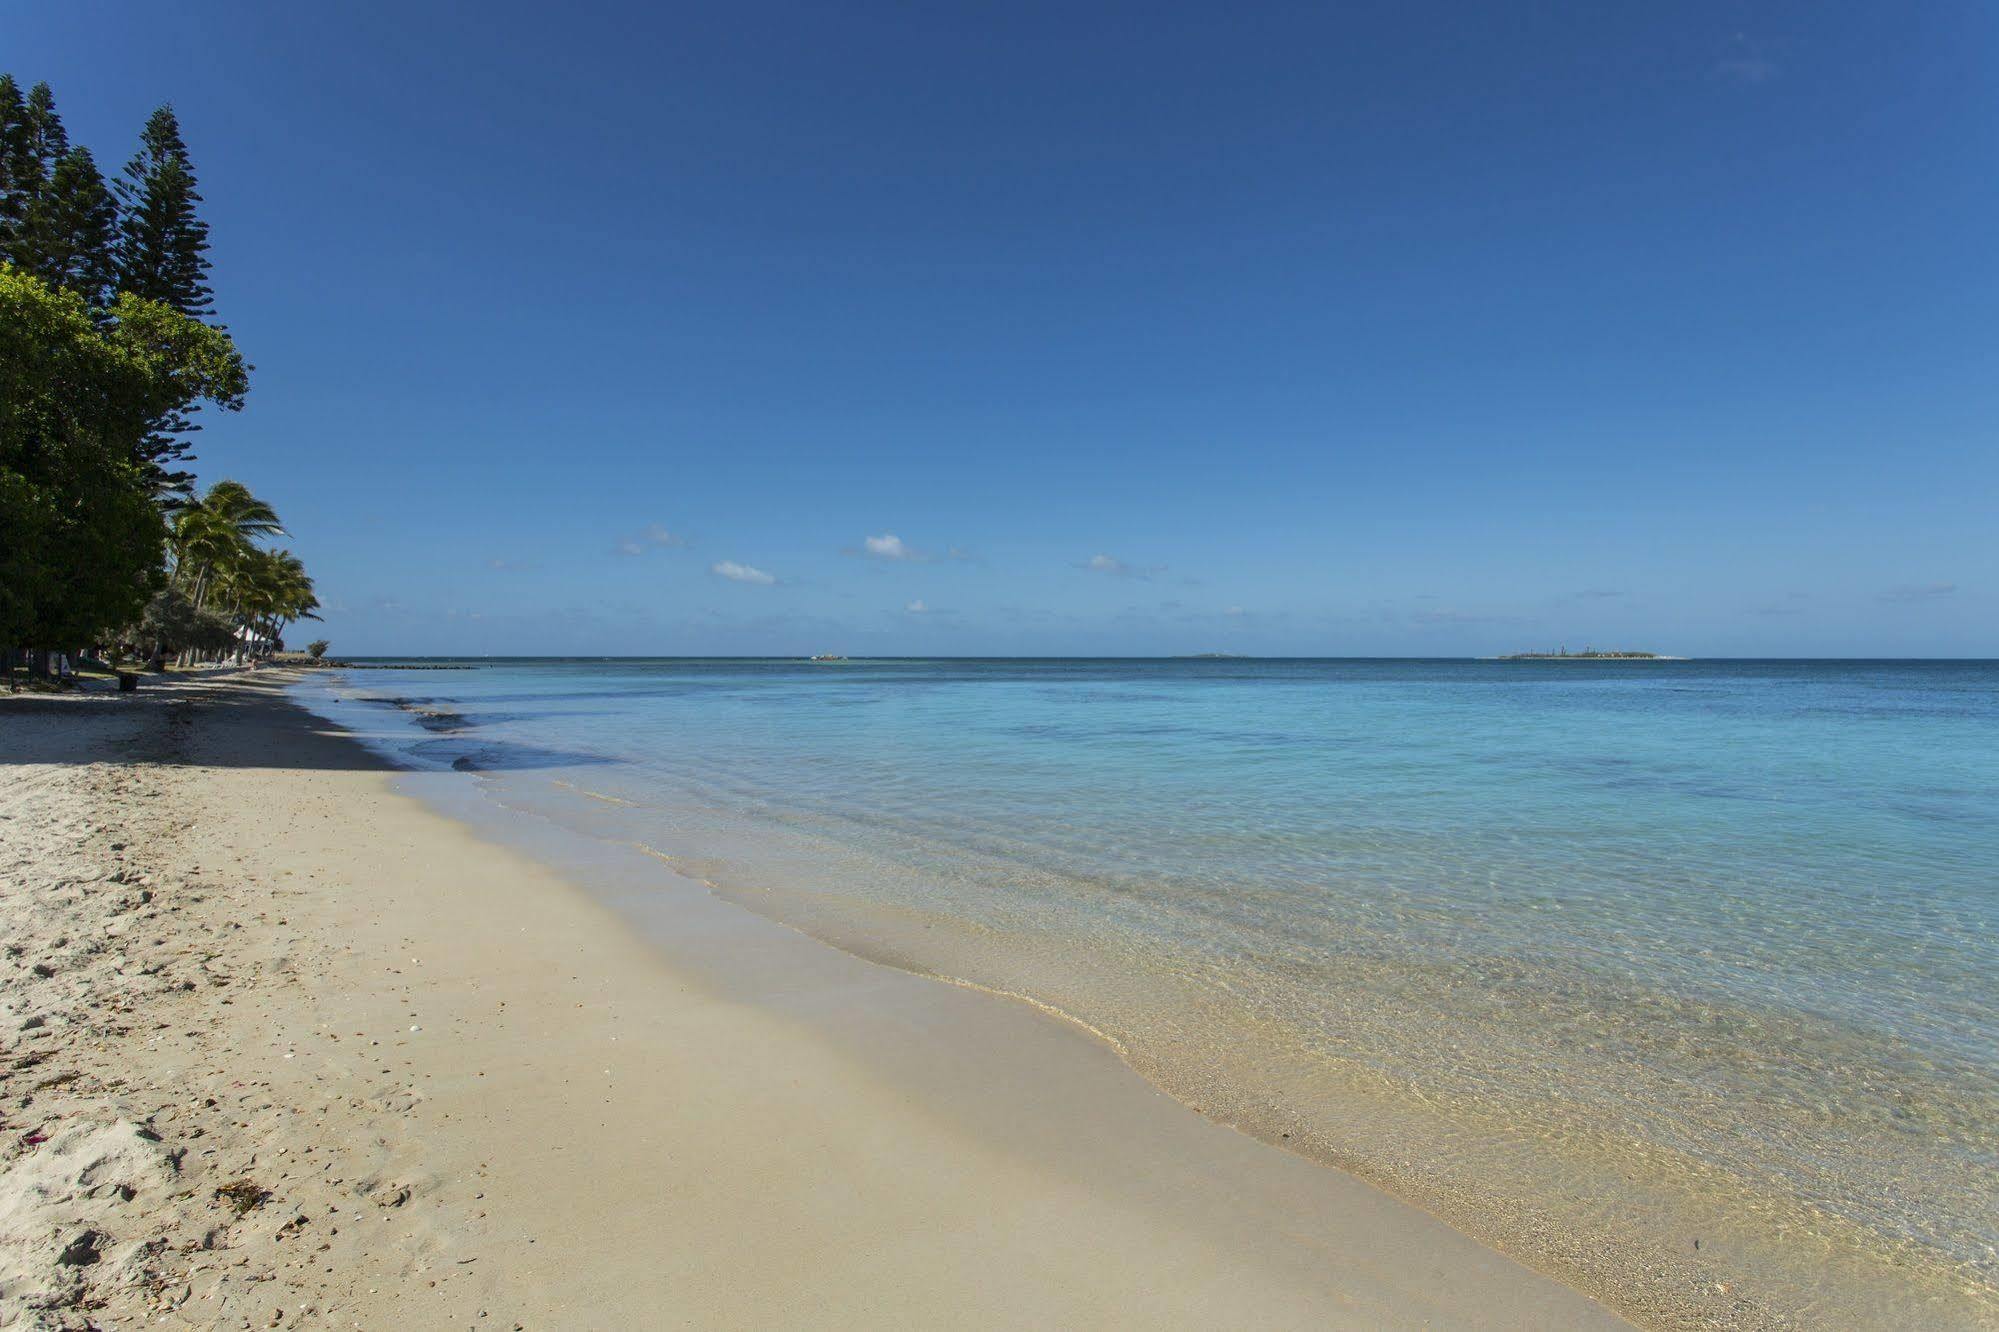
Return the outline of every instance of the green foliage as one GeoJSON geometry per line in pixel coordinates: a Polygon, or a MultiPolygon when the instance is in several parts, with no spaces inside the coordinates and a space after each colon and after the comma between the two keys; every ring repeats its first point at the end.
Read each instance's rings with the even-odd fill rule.
{"type": "Polygon", "coordinates": [[[241,645],[240,631],[269,642],[319,606],[298,558],[261,544],[284,533],[273,510],[237,481],[222,481],[196,500],[185,470],[192,413],[201,403],[239,410],[247,390],[247,368],[224,330],[209,326],[208,233],[188,152],[171,108],[154,111],[120,180],[109,189],[86,148],[71,149],[48,86],[39,83],[24,97],[12,76],[0,75],[0,644],[72,648],[118,626],[171,648],[213,653],[241,645]]]}
{"type": "Polygon", "coordinates": [[[153,499],[142,445],[148,424],[164,409],[193,398],[240,401],[246,382],[244,367],[225,333],[200,325],[158,304],[122,295],[112,308],[114,323],[101,328],[82,299],[8,265],[0,267],[0,643],[74,646],[135,619],[161,582],[165,527],[153,499]]]}
{"type": "Polygon", "coordinates": [[[226,576],[255,550],[253,542],[265,536],[283,534],[274,510],[239,482],[228,479],[214,484],[206,495],[179,504],[170,526],[175,585],[187,584],[198,605],[205,600],[212,575],[219,573],[226,576]]]}
{"type": "Polygon", "coordinates": [[[27,208],[16,249],[17,263],[48,282],[78,293],[90,306],[102,309],[111,302],[117,278],[115,250],[118,224],[116,205],[87,148],[70,149],[27,208]]]}
{"type": "MultiPolygon", "coordinates": [[[[0,75],[0,258],[77,294],[102,311],[123,291],[200,320],[213,311],[208,284],[208,228],[197,212],[201,200],[189,155],[172,109],[161,106],[146,122],[139,149],[113,188],[108,188],[87,149],[71,149],[48,85],[38,83],[24,98],[13,76],[0,75]]],[[[196,398],[164,402],[147,429],[142,450],[154,487],[164,495],[187,494],[193,477],[181,467],[192,458],[189,436],[199,431],[192,417],[196,398]]]]}
{"type": "Polygon", "coordinates": [[[30,218],[69,149],[67,135],[56,112],[52,92],[46,83],[37,83],[24,99],[12,75],[0,75],[0,258],[40,272],[40,266],[32,261],[29,239],[30,218]]]}
{"type": "Polygon", "coordinates": [[[317,660],[322,658],[330,647],[330,641],[323,639],[317,639],[308,644],[306,650],[313,659],[317,660]]]}
{"type": "Polygon", "coordinates": [[[142,132],[140,150],[128,164],[116,189],[125,207],[120,245],[118,286],[121,291],[161,303],[196,319],[212,313],[212,294],[207,284],[208,226],[195,212],[201,200],[189,155],[170,106],[156,109],[142,132]]]}
{"type": "Polygon", "coordinates": [[[226,332],[195,321],[162,304],[121,291],[110,310],[115,322],[107,336],[146,373],[151,416],[169,408],[205,401],[228,410],[240,410],[248,388],[248,368],[226,332]]]}
{"type": "Polygon", "coordinates": [[[259,639],[275,642],[290,622],[315,616],[319,603],[301,562],[288,551],[264,549],[258,542],[284,533],[275,511],[240,482],[225,479],[178,509],[172,524],[170,542],[173,559],[172,587],[189,595],[194,608],[224,607],[231,620],[259,639]]]}
{"type": "Polygon", "coordinates": [[[134,449],[151,489],[158,498],[188,491],[193,477],[171,465],[189,457],[187,442],[178,436],[190,429],[187,418],[195,404],[205,401],[227,411],[241,410],[248,386],[247,369],[225,332],[188,319],[169,307],[121,292],[112,308],[116,331],[126,344],[158,371],[163,391],[134,449]]]}
{"type": "MultiPolygon", "coordinates": [[[[141,149],[127,165],[116,189],[123,206],[117,254],[117,289],[162,304],[195,319],[212,313],[211,291],[207,284],[208,227],[195,211],[201,199],[188,153],[172,110],[164,106],[154,111],[141,135],[141,149]]],[[[199,430],[186,403],[161,414],[148,433],[145,448],[159,484],[167,491],[187,494],[192,477],[176,465],[192,458],[189,435],[199,430]]]]}
{"type": "Polygon", "coordinates": [[[11,256],[19,228],[25,216],[33,181],[26,106],[17,82],[10,74],[0,74],[0,258],[11,256]]]}
{"type": "Polygon", "coordinates": [[[48,645],[81,642],[105,626],[131,618],[153,589],[164,532],[130,455],[134,427],[143,427],[144,376],[99,333],[82,302],[10,269],[0,270],[0,532],[0,641],[48,645]]]}
{"type": "Polygon", "coordinates": [[[69,151],[67,134],[55,109],[52,91],[46,82],[39,82],[30,90],[25,105],[26,147],[31,160],[32,179],[39,182],[47,181],[58,163],[69,151]]]}

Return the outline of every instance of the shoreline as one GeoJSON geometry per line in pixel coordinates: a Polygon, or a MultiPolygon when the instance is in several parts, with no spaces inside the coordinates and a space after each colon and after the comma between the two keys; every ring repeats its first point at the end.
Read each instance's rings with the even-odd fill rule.
{"type": "MultiPolygon", "coordinates": [[[[1977,1262],[1947,1269],[1933,1255],[1977,1233],[1976,1173],[1932,1182],[1907,1133],[1868,1143],[1869,1110],[1850,1110],[1852,1136],[1833,1140],[1809,1102],[1707,1075],[1737,1059],[1831,1083],[1821,1104],[1842,1106],[1881,1069],[1912,1117],[1929,1105],[1947,1125],[1951,1091],[1895,1079],[1893,1053],[1855,1044],[1849,1031],[1746,999],[1684,1010],[1701,1020],[1660,1030],[1690,1034],[1689,1057],[1660,1046],[1594,1085],[1556,1058],[1594,1032],[1610,1052],[1645,1053],[1614,1026],[1628,994],[1564,990],[1572,971],[1459,968],[1456,996],[1395,983],[1411,972],[1323,966],[1308,1008],[1280,986],[1216,985],[1182,953],[1126,958],[1113,948],[1063,950],[1065,931],[1091,943],[1091,880],[1035,884],[1033,856],[1008,857],[1009,843],[945,842],[991,863],[929,862],[915,875],[867,838],[896,824],[893,809],[863,806],[834,830],[799,826],[827,802],[784,805],[785,780],[736,761],[731,718],[711,727],[690,716],[634,736],[512,724],[508,712],[544,687],[534,677],[506,678],[417,704],[462,709],[469,740],[408,742],[409,699],[384,727],[381,680],[346,702],[317,690],[298,695],[397,760],[424,768],[463,763],[476,779],[415,786],[428,801],[450,791],[477,793],[444,811],[593,887],[636,879],[621,906],[642,929],[677,909],[658,872],[662,864],[748,910],[872,962],[1048,1007],[1105,1037],[1137,1074],[1205,1117],[1372,1185],[1649,1326],[1989,1325],[1994,1307],[1977,1262]],[[1900,1158],[1910,1239],[1901,1244],[1840,1205],[1863,1163],[1900,1158]],[[1566,1016],[1605,1021],[1561,1028],[1544,1064],[1505,1060],[1549,1026],[1520,1007],[1456,1040],[1466,1005],[1508,1005],[1538,996],[1569,996],[1566,1016]],[[1459,1058],[1485,1034],[1516,1042],[1475,1072],[1504,1072],[1468,1089],[1459,1058]],[[1321,1029],[1255,1020],[1263,1011],[1334,1015],[1321,1029]],[[730,792],[778,797],[733,817],[730,792]],[[1336,1064],[1343,1032],[1370,1062],[1336,1064]],[[952,887],[968,880],[986,889],[985,902],[952,887]],[[1835,1154],[1814,1158],[1788,1144],[1817,1144],[1835,1154]]],[[[1246,956],[1320,936],[1297,919],[1294,935],[1225,935],[1246,956]]],[[[921,812],[967,812],[942,791],[910,793],[921,812]]],[[[929,738],[911,732],[897,743],[921,754],[929,738]]]]}
{"type": "Polygon", "coordinates": [[[862,961],[680,880],[648,913],[680,954],[706,957],[712,974],[696,975],[607,901],[397,790],[406,777],[286,698],[276,672],[131,696],[0,708],[18,770],[3,809],[11,877],[47,879],[3,904],[21,975],[1,1024],[10,1134],[0,1172],[0,1308],[39,1279],[98,1316],[164,1314],[198,1325],[586,1325],[675,1317],[702,1325],[969,1321],[981,1325],[1621,1326],[1605,1308],[1362,1182],[1208,1121],[1145,1082],[1106,1046],[1030,1006],[862,961]],[[130,1199],[79,1167],[112,1140],[130,1199]],[[244,1180],[269,1194],[241,1214],[214,1190],[244,1180]],[[56,1262],[82,1236],[92,1262],[56,1262]]]}

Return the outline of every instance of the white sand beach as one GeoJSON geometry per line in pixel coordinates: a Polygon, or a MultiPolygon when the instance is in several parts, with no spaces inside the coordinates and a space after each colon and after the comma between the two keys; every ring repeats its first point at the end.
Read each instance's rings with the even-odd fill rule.
{"type": "Polygon", "coordinates": [[[1621,1325],[1606,1309],[1361,1182],[1235,1133],[1155,1091],[1091,1036],[1028,1006],[874,966],[673,880],[649,919],[673,921],[665,947],[589,891],[431,811],[363,748],[284,700],[281,672],[189,683],[148,682],[139,695],[0,700],[0,928],[6,983],[0,994],[0,1326],[399,1328],[898,1326],[1576,1327],[1621,1325]]]}

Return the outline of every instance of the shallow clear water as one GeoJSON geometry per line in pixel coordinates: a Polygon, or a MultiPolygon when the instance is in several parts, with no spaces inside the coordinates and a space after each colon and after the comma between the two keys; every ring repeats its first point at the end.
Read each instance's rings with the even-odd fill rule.
{"type": "Polygon", "coordinates": [[[312,685],[318,705],[416,762],[475,772],[499,808],[647,849],[752,906],[881,960],[1034,997],[1099,1030],[1141,1071],[1207,1113],[1367,1175],[1648,1321],[1980,1324],[1999,1320],[1999,664],[1882,662],[1516,663],[1432,661],[543,661],[490,661],[456,672],[352,671],[312,685]],[[393,697],[421,701],[428,718],[368,703],[393,697]]]}

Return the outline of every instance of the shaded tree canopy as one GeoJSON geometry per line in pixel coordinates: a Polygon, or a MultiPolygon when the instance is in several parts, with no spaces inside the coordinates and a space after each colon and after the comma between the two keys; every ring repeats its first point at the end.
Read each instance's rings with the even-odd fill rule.
{"type": "Polygon", "coordinates": [[[10,74],[0,74],[0,254],[11,255],[14,241],[26,212],[33,180],[26,106],[17,82],[10,74]]]}
{"type": "Polygon", "coordinates": [[[102,326],[82,299],[9,265],[0,267],[0,534],[0,643],[79,643],[134,620],[162,582],[166,527],[152,494],[143,445],[149,423],[178,402],[239,403],[246,386],[245,366],[225,332],[202,325],[163,305],[121,293],[102,326]]]}
{"type": "Polygon", "coordinates": [[[146,122],[137,151],[115,182],[107,183],[88,148],[70,145],[49,86],[39,82],[25,94],[13,76],[0,74],[0,647],[69,648],[146,624],[154,640],[201,652],[271,641],[319,607],[311,579],[296,556],[263,544],[282,532],[270,507],[235,480],[220,482],[197,500],[186,470],[193,413],[202,403],[234,411],[242,407],[249,372],[225,329],[210,324],[209,237],[192,164],[173,110],[163,105],[146,122]]]}
{"type": "Polygon", "coordinates": [[[20,265],[49,283],[70,289],[95,308],[108,307],[116,291],[118,214],[115,203],[87,148],[78,147],[67,152],[28,206],[16,247],[20,265]]]}
{"type": "Polygon", "coordinates": [[[52,91],[46,82],[39,82],[31,89],[25,103],[25,144],[28,157],[27,175],[34,181],[46,181],[52,174],[56,165],[69,151],[67,134],[56,111],[52,91]]]}

